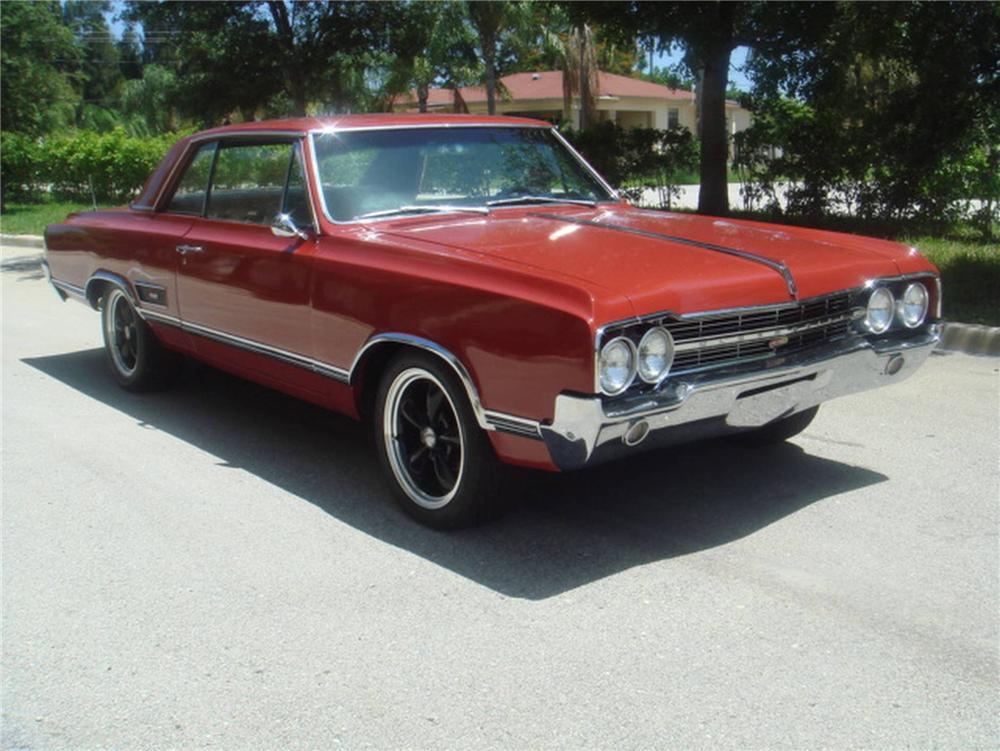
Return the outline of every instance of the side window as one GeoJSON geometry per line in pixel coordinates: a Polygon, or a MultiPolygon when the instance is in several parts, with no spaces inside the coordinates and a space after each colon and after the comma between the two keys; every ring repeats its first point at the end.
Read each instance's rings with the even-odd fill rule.
{"type": "Polygon", "coordinates": [[[285,186],[289,176],[289,167],[293,154],[293,143],[240,144],[234,143],[220,145],[207,204],[206,217],[216,219],[257,224],[270,224],[276,214],[282,210],[285,186]]]}
{"type": "Polygon", "coordinates": [[[201,215],[204,209],[207,189],[216,146],[215,142],[201,146],[179,182],[167,210],[171,212],[201,215]]]}
{"type": "Polygon", "coordinates": [[[307,189],[302,167],[301,147],[297,144],[288,167],[287,184],[282,211],[290,216],[297,226],[304,229],[312,228],[313,221],[307,189]]]}

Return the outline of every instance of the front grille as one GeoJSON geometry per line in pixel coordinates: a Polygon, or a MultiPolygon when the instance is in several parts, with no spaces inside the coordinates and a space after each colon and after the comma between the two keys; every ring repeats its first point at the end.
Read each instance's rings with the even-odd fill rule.
{"type": "Polygon", "coordinates": [[[842,338],[848,335],[851,322],[850,295],[844,293],[812,301],[764,310],[750,310],[731,314],[699,316],[695,318],[665,319],[660,323],[674,336],[676,351],[672,372],[677,373],[741,360],[788,353],[810,346],[842,338]]]}
{"type": "MultiPolygon", "coordinates": [[[[605,333],[604,342],[611,336],[624,335],[638,345],[643,334],[653,326],[664,326],[674,338],[675,354],[670,374],[676,375],[726,366],[783,355],[847,337],[851,334],[854,312],[851,292],[843,292],[799,303],[681,317],[665,314],[661,317],[651,316],[615,331],[605,333]]],[[[629,391],[646,391],[657,387],[636,379],[629,391]]]]}

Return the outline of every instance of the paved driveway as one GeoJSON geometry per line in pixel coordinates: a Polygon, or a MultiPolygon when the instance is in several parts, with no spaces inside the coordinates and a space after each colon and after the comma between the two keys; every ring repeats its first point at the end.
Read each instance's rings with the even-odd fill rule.
{"type": "Polygon", "coordinates": [[[3,741],[6,748],[633,748],[996,748],[998,744],[998,432],[999,360],[939,354],[905,384],[827,404],[809,430],[788,445],[753,452],[717,442],[649,455],[567,476],[522,475],[517,484],[523,502],[504,520],[481,529],[446,535],[415,526],[386,499],[364,430],[345,419],[207,369],[191,367],[173,392],[134,396],[114,387],[103,362],[96,314],[73,302],[60,303],[31,259],[4,254],[3,287],[3,741]]]}

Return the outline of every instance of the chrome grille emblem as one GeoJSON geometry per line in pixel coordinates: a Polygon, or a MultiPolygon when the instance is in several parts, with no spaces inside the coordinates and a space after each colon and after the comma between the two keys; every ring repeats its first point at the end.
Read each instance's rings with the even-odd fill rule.
{"type": "Polygon", "coordinates": [[[789,343],[789,337],[785,336],[780,336],[775,338],[768,341],[768,346],[771,350],[775,350],[789,343]]]}

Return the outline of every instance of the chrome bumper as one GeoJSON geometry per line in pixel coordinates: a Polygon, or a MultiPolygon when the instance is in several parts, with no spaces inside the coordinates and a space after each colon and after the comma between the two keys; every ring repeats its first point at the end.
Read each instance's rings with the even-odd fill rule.
{"type": "Polygon", "coordinates": [[[940,327],[932,324],[927,331],[896,340],[849,339],[796,354],[733,368],[671,379],[657,393],[617,399],[562,394],[557,397],[553,422],[538,428],[554,462],[562,470],[575,469],[641,448],[697,439],[759,427],[838,397],[901,381],[911,375],[929,355],[940,339],[940,327]]]}

